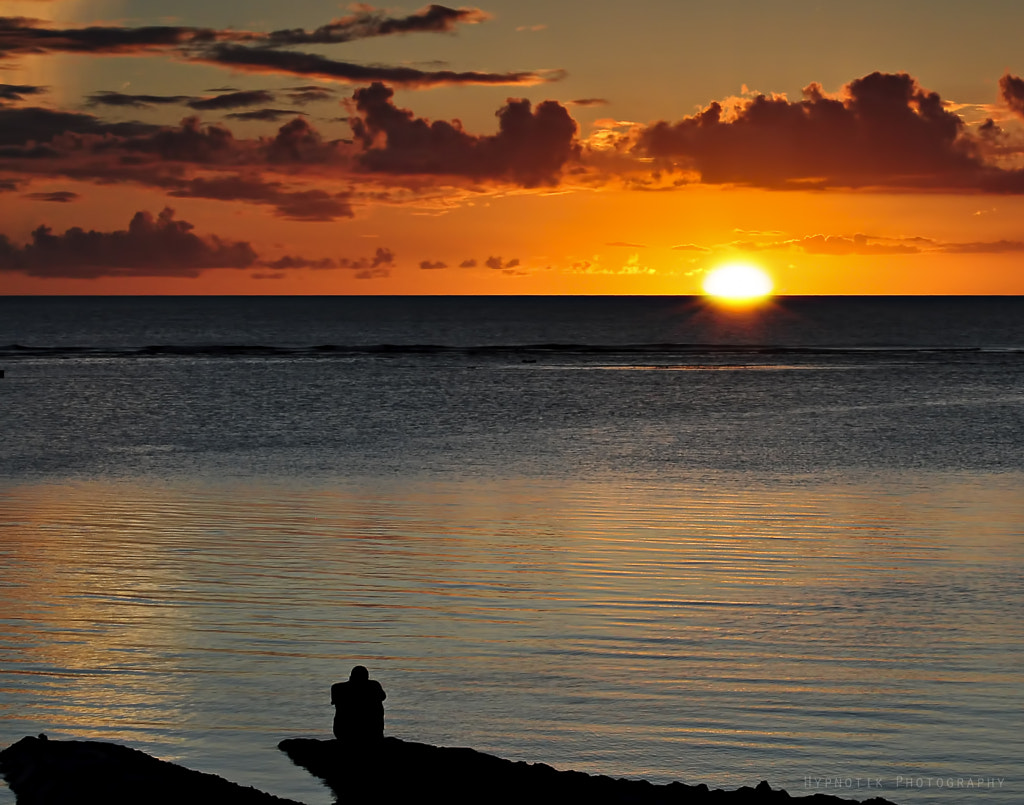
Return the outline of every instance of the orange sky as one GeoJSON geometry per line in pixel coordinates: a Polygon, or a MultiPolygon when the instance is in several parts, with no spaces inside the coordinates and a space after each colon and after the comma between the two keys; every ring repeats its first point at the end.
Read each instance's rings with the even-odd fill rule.
{"type": "Polygon", "coordinates": [[[479,7],[337,7],[315,2],[259,2],[163,6],[151,0],[0,1],[0,292],[6,294],[487,294],[692,294],[715,267],[739,259],[769,271],[780,294],[1024,294],[1024,128],[1024,83],[1016,39],[1024,14],[996,1],[974,3],[969,17],[952,1],[918,2],[841,4],[722,2],[684,4],[646,0],[634,4],[501,2],[479,7]]]}

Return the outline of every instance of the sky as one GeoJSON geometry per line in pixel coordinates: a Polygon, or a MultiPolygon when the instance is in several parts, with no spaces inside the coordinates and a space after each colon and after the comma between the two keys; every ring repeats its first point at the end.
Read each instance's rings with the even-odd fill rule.
{"type": "Polygon", "coordinates": [[[1023,294],[1024,278],[1024,5],[1017,0],[816,0],[490,1],[474,6],[340,4],[310,0],[178,0],[0,0],[0,294],[694,294],[720,266],[743,262],[766,271],[782,294],[1023,294]]]}

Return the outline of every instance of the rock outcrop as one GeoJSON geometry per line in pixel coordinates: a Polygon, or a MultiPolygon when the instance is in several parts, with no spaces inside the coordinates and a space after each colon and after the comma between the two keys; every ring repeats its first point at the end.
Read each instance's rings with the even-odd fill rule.
{"type": "MultiPolygon", "coordinates": [[[[706,785],[689,786],[678,782],[659,786],[643,780],[616,779],[572,771],[560,771],[541,763],[513,762],[467,748],[446,748],[388,738],[371,748],[356,750],[343,748],[337,741],[294,738],[282,741],[279,746],[294,762],[325,782],[334,791],[339,802],[357,801],[399,803],[435,801],[451,805],[487,803],[494,805],[549,805],[580,802],[590,805],[764,805],[793,801],[793,805],[837,805],[854,801],[819,793],[804,797],[792,797],[784,790],[771,788],[767,782],[731,791],[709,789],[706,785]]],[[[895,805],[883,798],[872,798],[860,805],[895,805]]]]}
{"type": "Polygon", "coordinates": [[[99,741],[71,740],[49,740],[41,736],[24,738],[0,752],[0,773],[16,796],[18,805],[204,805],[302,805],[291,800],[282,799],[249,787],[236,784],[217,776],[188,769],[125,746],[99,741]]]}

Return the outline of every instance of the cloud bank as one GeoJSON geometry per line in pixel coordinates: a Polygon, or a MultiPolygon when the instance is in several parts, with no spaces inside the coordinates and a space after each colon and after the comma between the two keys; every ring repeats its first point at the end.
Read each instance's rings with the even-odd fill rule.
{"type": "Polygon", "coordinates": [[[762,95],[736,103],[730,110],[715,101],[698,114],[674,123],[659,120],[635,133],[635,152],[665,165],[696,171],[703,183],[734,184],[771,188],[858,187],[901,187],[927,189],[952,189],[978,187],[983,181],[984,167],[976,140],[966,135],[964,121],[945,108],[939,94],[922,89],[914,78],[905,73],[885,74],[876,72],[850,82],[838,96],[828,96],[816,82],[804,89],[802,101],[762,95]]]}
{"type": "MultiPolygon", "coordinates": [[[[1024,193],[1024,140],[992,123],[970,127],[935,93],[924,89],[908,74],[871,73],[830,96],[817,83],[807,86],[800,101],[764,95],[711,104],[699,113],[675,122],[659,121],[618,133],[611,158],[580,138],[577,124],[564,103],[511,98],[496,113],[497,133],[480,134],[467,131],[459,120],[430,120],[394,103],[395,89],[378,81],[354,90],[348,103],[350,136],[327,136],[304,115],[264,104],[279,97],[319,100],[334,93],[304,85],[273,91],[223,87],[200,96],[96,93],[88,97],[92,107],[142,108],[175,104],[206,112],[223,112],[247,122],[289,120],[262,136],[238,137],[226,123],[205,124],[193,115],[174,125],[107,121],[95,114],[0,103],[0,188],[14,189],[40,178],[100,183],[130,183],[159,190],[172,198],[193,198],[261,205],[279,218],[320,223],[354,217],[361,204],[417,203],[422,199],[461,198],[511,187],[531,189],[618,186],[672,191],[694,183],[749,186],[777,190],[866,189],[889,192],[1024,193]]],[[[1001,97],[1008,107],[1024,109],[1024,81],[1007,73],[1000,81],[1001,97]]],[[[858,249],[885,254],[886,244],[848,244],[826,240],[805,245],[823,250],[858,249]]],[[[38,86],[3,85],[11,103],[31,98],[38,86]]]]}
{"type": "Polygon", "coordinates": [[[459,121],[431,121],[415,117],[411,110],[396,107],[393,102],[394,91],[380,82],[356,91],[353,96],[358,115],[349,120],[356,140],[363,148],[356,161],[365,171],[417,175],[460,175],[478,179],[507,180],[526,187],[557,184],[562,167],[580,152],[576,137],[577,125],[564,106],[554,101],[544,101],[534,109],[527,99],[511,99],[497,113],[500,131],[495,135],[473,135],[465,131],[459,121]]]}
{"type": "Polygon", "coordinates": [[[20,248],[0,234],[0,272],[18,272],[38,277],[80,278],[153,276],[197,277],[202,270],[214,268],[247,268],[256,261],[256,253],[246,241],[228,242],[214,235],[201,237],[194,233],[192,223],[175,219],[173,210],[166,208],[156,217],[143,210],[135,214],[126,230],[102,232],[74,227],[57,236],[45,224],[32,231],[31,241],[20,248]]]}

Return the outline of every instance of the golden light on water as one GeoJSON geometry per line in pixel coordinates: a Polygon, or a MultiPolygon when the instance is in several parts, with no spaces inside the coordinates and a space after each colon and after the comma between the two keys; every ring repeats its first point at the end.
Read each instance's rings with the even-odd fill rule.
{"type": "Polygon", "coordinates": [[[740,262],[735,262],[722,265],[710,271],[701,285],[705,294],[719,300],[734,303],[749,303],[769,297],[772,293],[774,284],[770,275],[764,270],[752,264],[740,262]]]}

